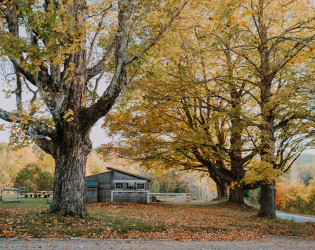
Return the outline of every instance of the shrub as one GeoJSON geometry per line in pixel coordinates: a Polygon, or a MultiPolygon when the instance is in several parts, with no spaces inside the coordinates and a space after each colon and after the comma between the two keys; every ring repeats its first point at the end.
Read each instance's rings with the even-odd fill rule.
{"type": "Polygon", "coordinates": [[[277,188],[277,206],[278,206],[282,209],[293,211],[302,212],[314,212],[315,208],[314,209],[315,201],[315,186],[312,184],[315,184],[315,181],[311,180],[309,186],[305,186],[305,185],[300,183],[292,185],[286,186],[281,186],[277,188]]]}
{"type": "Polygon", "coordinates": [[[297,210],[301,211],[305,209],[308,203],[308,195],[306,191],[306,187],[304,185],[298,184],[296,185],[291,187],[288,192],[284,197],[282,200],[282,207],[291,210],[297,210]]]}
{"type": "Polygon", "coordinates": [[[153,193],[159,193],[160,191],[160,185],[158,181],[156,180],[154,181],[153,182],[150,187],[150,192],[153,193]]]}
{"type": "Polygon", "coordinates": [[[32,164],[28,164],[22,169],[17,173],[14,184],[17,188],[18,187],[22,186],[26,188],[26,192],[31,192],[41,190],[52,190],[53,186],[53,175],[51,174],[47,171],[42,171],[40,167],[36,164],[34,163],[30,163],[32,164]]]}

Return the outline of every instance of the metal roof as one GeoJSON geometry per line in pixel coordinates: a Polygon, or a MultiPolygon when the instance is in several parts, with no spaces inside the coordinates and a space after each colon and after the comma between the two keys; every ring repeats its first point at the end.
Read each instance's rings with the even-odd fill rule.
{"type": "Polygon", "coordinates": [[[107,169],[123,173],[124,174],[125,174],[141,179],[146,180],[150,182],[152,181],[150,180],[152,179],[148,178],[134,174],[133,174],[129,172],[128,172],[118,169],[111,167],[107,167],[107,169]]]}
{"type": "Polygon", "coordinates": [[[89,186],[98,186],[99,182],[93,181],[86,181],[86,184],[84,185],[89,186]]]}

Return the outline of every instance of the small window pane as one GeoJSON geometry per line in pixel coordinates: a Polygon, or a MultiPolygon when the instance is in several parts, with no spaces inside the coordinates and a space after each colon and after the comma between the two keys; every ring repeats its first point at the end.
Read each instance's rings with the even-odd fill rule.
{"type": "Polygon", "coordinates": [[[140,190],[144,190],[145,186],[145,184],[143,183],[137,183],[137,189],[140,190]]]}
{"type": "Polygon", "coordinates": [[[116,185],[115,189],[118,190],[123,190],[123,183],[116,183],[116,185]]]}
{"type": "Polygon", "coordinates": [[[134,190],[134,183],[127,183],[127,189],[130,190],[134,190]]]}

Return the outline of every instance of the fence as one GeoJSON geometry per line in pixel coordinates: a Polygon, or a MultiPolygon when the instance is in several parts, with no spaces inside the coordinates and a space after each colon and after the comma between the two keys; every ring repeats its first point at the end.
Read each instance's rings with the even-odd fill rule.
{"type": "Polygon", "coordinates": [[[190,202],[191,200],[191,194],[189,193],[150,193],[151,198],[152,196],[156,197],[157,200],[162,201],[170,201],[174,202],[179,201],[183,201],[190,202]]]}
{"type": "Polygon", "coordinates": [[[5,189],[1,188],[0,191],[0,202],[5,202],[3,201],[10,202],[14,202],[23,201],[25,192],[25,188],[23,187],[21,187],[17,189],[5,189]]]}

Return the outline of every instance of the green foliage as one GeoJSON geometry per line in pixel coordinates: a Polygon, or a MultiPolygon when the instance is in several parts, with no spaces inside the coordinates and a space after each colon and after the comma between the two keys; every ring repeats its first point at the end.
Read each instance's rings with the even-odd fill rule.
{"type": "Polygon", "coordinates": [[[53,189],[53,184],[54,180],[53,176],[50,172],[46,171],[42,171],[38,180],[37,183],[38,190],[47,190],[49,191],[53,189]]]}
{"type": "Polygon", "coordinates": [[[256,189],[257,193],[257,197],[256,198],[258,203],[260,204],[261,198],[261,188],[257,188],[259,189],[256,189]]]}
{"type": "Polygon", "coordinates": [[[313,178],[311,174],[309,174],[305,176],[303,180],[303,182],[307,187],[309,184],[309,183],[312,179],[313,178]]]}
{"type": "Polygon", "coordinates": [[[244,190],[244,193],[243,191],[244,198],[248,198],[251,192],[251,190],[244,190]]]}
{"type": "Polygon", "coordinates": [[[52,190],[53,186],[53,175],[51,174],[47,171],[42,171],[40,167],[37,164],[33,163],[32,164],[28,164],[22,169],[18,172],[14,185],[18,187],[22,186],[26,188],[26,192],[31,192],[41,190],[52,190]]]}
{"type": "Polygon", "coordinates": [[[260,202],[260,196],[261,192],[260,188],[256,188],[258,189],[250,190],[244,190],[244,198],[246,198],[250,203],[255,204],[259,204],[260,202]]]}
{"type": "Polygon", "coordinates": [[[159,193],[160,191],[160,185],[158,181],[159,180],[154,180],[150,186],[150,192],[153,193],[159,193]]]}

